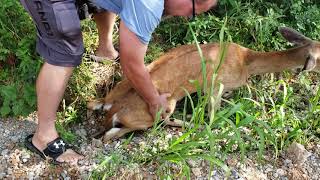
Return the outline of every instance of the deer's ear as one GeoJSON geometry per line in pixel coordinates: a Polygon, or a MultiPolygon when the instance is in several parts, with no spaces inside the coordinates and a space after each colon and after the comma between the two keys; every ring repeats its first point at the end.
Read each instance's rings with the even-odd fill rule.
{"type": "Polygon", "coordinates": [[[281,27],[280,26],[279,31],[284,38],[290,42],[294,44],[299,46],[307,44],[313,41],[303,35],[297,31],[291,28],[285,27],[281,27]]]}
{"type": "Polygon", "coordinates": [[[316,58],[314,56],[310,55],[309,55],[306,60],[305,64],[303,68],[303,71],[309,71],[313,70],[316,66],[316,58]]]}

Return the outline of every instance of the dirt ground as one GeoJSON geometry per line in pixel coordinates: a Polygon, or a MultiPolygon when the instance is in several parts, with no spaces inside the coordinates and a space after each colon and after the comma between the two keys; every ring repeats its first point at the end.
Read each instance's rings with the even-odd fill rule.
{"type": "MultiPolygon", "coordinates": [[[[2,136],[0,140],[0,179],[41,179],[45,178],[52,179],[86,179],[90,178],[91,172],[101,163],[97,156],[99,154],[109,154],[121,144],[125,139],[116,140],[108,144],[104,144],[99,140],[90,140],[85,138],[88,134],[86,129],[82,127],[87,124],[80,124],[75,132],[78,136],[82,137],[78,142],[80,152],[85,155],[85,159],[81,161],[76,165],[69,165],[55,166],[43,160],[38,156],[33,154],[24,148],[23,144],[24,138],[35,130],[36,126],[35,116],[21,120],[13,119],[0,119],[0,133],[2,136]]],[[[242,164],[235,156],[232,156],[224,162],[231,168],[231,174],[228,179],[298,179],[320,179],[320,160],[319,155],[320,149],[320,145],[312,145],[306,148],[298,146],[293,148],[292,152],[281,155],[276,161],[270,153],[264,157],[267,161],[263,163],[258,163],[255,155],[248,155],[242,164]],[[303,161],[299,165],[295,161],[303,161]],[[301,153],[299,148],[302,148],[301,153]],[[298,152],[301,154],[294,154],[298,152]]],[[[137,164],[134,169],[127,169],[123,167],[119,167],[119,169],[112,179],[158,179],[155,174],[156,166],[150,165],[146,166],[137,164]]],[[[192,175],[192,179],[208,179],[208,164],[204,161],[187,161],[191,168],[192,175]]],[[[222,179],[226,178],[225,172],[220,169],[215,169],[211,175],[211,179],[222,179]]],[[[131,142],[132,146],[139,144],[145,140],[143,134],[135,134],[131,142]]],[[[167,127],[166,132],[171,133],[175,130],[167,127]]]]}

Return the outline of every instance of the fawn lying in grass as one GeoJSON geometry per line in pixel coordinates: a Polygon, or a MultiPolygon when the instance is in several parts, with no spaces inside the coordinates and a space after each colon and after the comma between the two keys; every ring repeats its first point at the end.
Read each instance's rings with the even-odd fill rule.
{"type": "MultiPolygon", "coordinates": [[[[220,82],[224,85],[224,91],[228,91],[237,88],[246,84],[249,77],[253,75],[275,72],[301,67],[305,70],[313,70],[316,66],[317,59],[320,58],[320,43],[309,39],[292,29],[288,28],[279,28],[280,32],[284,38],[298,47],[283,51],[269,52],[257,52],[233,43],[227,44],[225,58],[217,72],[217,76],[216,80],[220,82]]],[[[188,80],[197,80],[202,84],[201,58],[199,56],[198,51],[195,45],[185,45],[172,50],[151,63],[148,67],[153,82],[160,93],[170,93],[172,96],[167,99],[171,110],[169,116],[173,113],[177,101],[183,98],[186,94],[183,88],[190,93],[196,92],[196,87],[188,80]]],[[[116,85],[114,89],[103,99],[93,101],[88,103],[88,109],[95,110],[103,108],[107,113],[103,125],[105,129],[104,142],[114,137],[120,137],[129,132],[137,130],[145,130],[153,125],[154,120],[149,113],[147,105],[143,100],[130,85],[128,80],[124,79],[116,85]]],[[[211,82],[212,75],[214,70],[213,67],[218,65],[220,61],[218,57],[220,48],[218,43],[200,45],[204,57],[207,61],[206,65],[208,82],[211,82]]],[[[180,120],[171,121],[167,118],[164,124],[179,126],[183,124],[180,120]]]]}

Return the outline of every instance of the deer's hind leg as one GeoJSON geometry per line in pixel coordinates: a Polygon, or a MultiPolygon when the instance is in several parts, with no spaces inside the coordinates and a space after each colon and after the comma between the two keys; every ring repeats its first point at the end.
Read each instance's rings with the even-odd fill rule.
{"type": "Polygon", "coordinates": [[[135,131],[135,129],[134,129],[123,127],[119,128],[116,127],[112,128],[106,132],[103,138],[103,142],[105,143],[110,140],[114,138],[119,138],[128,133],[131,132],[135,131]]]}
{"type": "Polygon", "coordinates": [[[182,120],[177,119],[173,118],[173,119],[168,118],[164,120],[165,125],[170,126],[179,127],[183,127],[184,125],[188,127],[190,126],[190,123],[182,121],[182,120]]]}

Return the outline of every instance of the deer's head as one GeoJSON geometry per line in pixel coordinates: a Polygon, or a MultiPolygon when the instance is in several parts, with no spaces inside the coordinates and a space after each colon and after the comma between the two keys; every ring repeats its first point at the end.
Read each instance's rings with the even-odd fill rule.
{"type": "Polygon", "coordinates": [[[296,46],[305,46],[307,51],[305,56],[306,60],[304,65],[303,70],[310,71],[314,69],[319,69],[320,67],[317,67],[317,62],[320,58],[320,42],[316,41],[314,41],[306,37],[297,31],[293,29],[286,27],[280,27],[279,30],[283,37],[291,43],[292,43],[296,46]]]}

